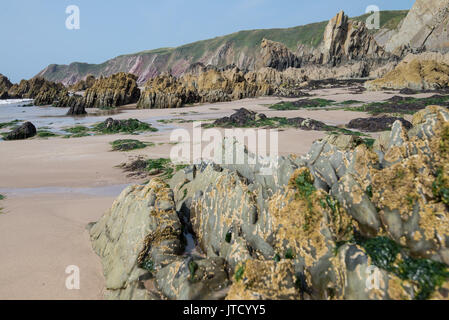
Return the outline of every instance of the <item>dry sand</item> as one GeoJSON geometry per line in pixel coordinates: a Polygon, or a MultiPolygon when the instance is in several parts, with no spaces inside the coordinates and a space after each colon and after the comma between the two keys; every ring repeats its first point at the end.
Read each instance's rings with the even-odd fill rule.
{"type": "MultiPolygon", "coordinates": [[[[168,144],[171,130],[177,126],[192,131],[192,124],[170,124],[162,126],[161,132],[136,136],[116,135],[97,136],[69,139],[55,138],[8,142],[0,142],[0,193],[8,196],[0,205],[5,208],[0,217],[0,299],[101,299],[103,288],[102,268],[98,257],[93,253],[85,226],[90,222],[97,221],[110,206],[125,184],[139,182],[127,177],[117,166],[133,156],[142,155],[153,158],[168,157],[172,145],[168,144]],[[156,143],[155,147],[129,152],[111,152],[109,143],[120,138],[127,138],[156,143]],[[66,290],[65,285],[66,275],[65,270],[68,265],[79,265],[81,274],[81,290],[66,290]]],[[[137,118],[141,120],[178,118],[196,120],[208,120],[230,115],[237,109],[243,107],[260,112],[264,112],[267,116],[308,117],[334,125],[342,125],[357,117],[367,117],[365,113],[334,110],[271,111],[266,106],[282,100],[275,97],[248,99],[227,103],[220,103],[177,109],[151,110],[135,110],[132,105],[122,108],[123,112],[113,117],[117,119],[137,118]]],[[[279,154],[306,154],[314,140],[324,137],[323,132],[289,129],[279,132],[279,154]]],[[[394,94],[372,92],[351,96],[346,89],[317,90],[317,97],[324,97],[339,101],[349,100],[374,101],[389,98],[394,94]]]]}

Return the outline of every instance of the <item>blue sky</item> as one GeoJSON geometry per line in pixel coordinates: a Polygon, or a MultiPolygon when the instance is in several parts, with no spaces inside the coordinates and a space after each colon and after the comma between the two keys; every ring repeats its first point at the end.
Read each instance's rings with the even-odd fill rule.
{"type": "Polygon", "coordinates": [[[375,4],[382,10],[410,9],[415,0],[347,0],[343,1],[325,0],[149,0],[2,0],[0,6],[0,26],[2,33],[0,56],[0,72],[16,82],[23,78],[31,78],[50,63],[67,64],[75,61],[93,63],[99,63],[119,55],[162,47],[171,47],[243,30],[265,28],[289,27],[331,19],[340,9],[352,16],[363,14],[367,6],[375,4]],[[80,30],[69,30],[64,26],[67,16],[65,12],[68,5],[77,5],[80,9],[80,30]]]}

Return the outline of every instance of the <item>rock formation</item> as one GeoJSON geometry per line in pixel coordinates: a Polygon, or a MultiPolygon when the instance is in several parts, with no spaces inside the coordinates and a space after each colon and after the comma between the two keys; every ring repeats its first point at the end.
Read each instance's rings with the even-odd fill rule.
{"type": "Polygon", "coordinates": [[[12,99],[22,99],[26,98],[30,99],[34,99],[34,104],[39,106],[42,105],[51,105],[60,98],[65,96],[68,92],[62,84],[49,81],[42,78],[35,78],[28,80],[22,80],[19,84],[15,84],[10,88],[8,92],[8,96],[12,99]]]}
{"type": "Polygon", "coordinates": [[[351,21],[346,14],[342,11],[330,20],[325,30],[323,44],[322,43],[323,62],[335,66],[346,60],[351,60],[375,58],[385,58],[387,55],[382,47],[378,45],[371,33],[369,31],[364,23],[359,21],[351,21]]]}
{"type": "Polygon", "coordinates": [[[449,86],[449,54],[444,55],[437,53],[424,53],[418,55],[410,54],[392,71],[388,73],[383,77],[366,83],[365,85],[367,89],[374,90],[380,90],[384,88],[393,89],[400,89],[407,88],[415,90],[437,89],[446,88],[449,86]]]}
{"type": "Polygon", "coordinates": [[[86,110],[85,109],[85,101],[84,97],[77,95],[68,95],[58,101],[55,105],[57,107],[66,107],[70,108],[66,115],[83,115],[87,114],[86,110]]]}
{"type": "Polygon", "coordinates": [[[115,107],[128,104],[135,103],[139,100],[140,92],[136,82],[137,78],[133,74],[118,73],[109,77],[97,79],[91,87],[85,92],[85,107],[88,108],[115,107]]]}
{"type": "Polygon", "coordinates": [[[9,90],[13,85],[9,80],[8,78],[1,74],[0,75],[0,99],[8,99],[9,96],[8,93],[9,90]]]}
{"type": "Polygon", "coordinates": [[[300,59],[285,46],[281,43],[272,41],[271,40],[263,39],[261,45],[261,56],[259,64],[259,68],[268,67],[273,68],[279,71],[282,71],[289,68],[298,68],[302,65],[300,59]]]}
{"type": "MultiPolygon", "coordinates": [[[[399,120],[394,123],[391,132],[382,133],[372,148],[355,142],[353,136],[332,136],[315,142],[307,156],[270,159],[260,159],[253,164],[224,164],[204,163],[181,170],[166,184],[156,178],[146,186],[128,187],[101,220],[91,228],[94,249],[102,256],[109,297],[125,299],[222,299],[448,299],[449,279],[449,202],[448,189],[449,112],[446,108],[431,106],[413,115],[413,129],[407,131],[399,120]],[[378,271],[379,286],[367,287],[373,269],[378,271]],[[192,236],[197,248],[190,246],[192,236]],[[261,174],[270,168],[270,175],[261,174]]],[[[240,145],[230,140],[224,144],[232,147],[227,152],[235,152],[240,145]]],[[[245,151],[245,161],[255,156],[245,151]]]]}
{"type": "Polygon", "coordinates": [[[11,132],[5,137],[5,140],[22,140],[30,138],[36,135],[37,133],[36,127],[30,122],[26,122],[22,124],[22,125],[15,129],[11,132]]]}
{"type": "Polygon", "coordinates": [[[188,104],[209,102],[210,103],[234,100],[271,94],[273,89],[266,82],[257,82],[257,78],[252,75],[245,77],[245,74],[235,67],[230,69],[219,70],[215,68],[206,68],[199,72],[186,74],[178,79],[173,76],[168,74],[164,74],[149,81],[141,95],[141,98],[138,104],[138,108],[178,108],[188,104]]]}
{"type": "Polygon", "coordinates": [[[389,52],[402,47],[408,47],[421,50],[425,48],[429,50],[439,50],[447,52],[449,49],[449,32],[447,27],[449,22],[449,0],[417,0],[402,23],[399,30],[386,44],[386,48],[389,52]]]}
{"type": "Polygon", "coordinates": [[[74,91],[75,92],[84,91],[92,87],[95,83],[95,76],[94,76],[90,74],[85,77],[85,79],[83,79],[74,84],[75,85],[70,86],[70,90],[74,91]]]}

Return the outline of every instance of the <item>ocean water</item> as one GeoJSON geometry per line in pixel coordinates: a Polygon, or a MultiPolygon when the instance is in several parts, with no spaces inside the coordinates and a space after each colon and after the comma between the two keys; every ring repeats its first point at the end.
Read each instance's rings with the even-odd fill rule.
{"type": "Polygon", "coordinates": [[[107,113],[109,114],[81,116],[67,116],[66,114],[69,108],[57,108],[49,106],[25,106],[32,102],[32,100],[4,100],[0,107],[0,123],[7,122],[15,120],[28,121],[32,122],[37,128],[50,128],[47,130],[57,133],[64,133],[63,128],[70,127],[77,125],[90,125],[102,121],[111,116],[112,112],[107,113]]]}
{"type": "MultiPolygon", "coordinates": [[[[64,128],[80,125],[86,126],[90,126],[103,121],[120,113],[126,112],[126,110],[116,110],[100,111],[81,116],[67,116],[68,108],[57,108],[49,106],[26,106],[33,102],[27,98],[23,100],[0,100],[0,123],[9,122],[14,120],[29,121],[33,123],[38,130],[44,128],[49,131],[59,134],[67,134],[64,128]]],[[[164,131],[176,129],[177,125],[163,124],[156,120],[170,118],[171,117],[151,117],[138,120],[151,124],[160,131],[164,131]]]]}

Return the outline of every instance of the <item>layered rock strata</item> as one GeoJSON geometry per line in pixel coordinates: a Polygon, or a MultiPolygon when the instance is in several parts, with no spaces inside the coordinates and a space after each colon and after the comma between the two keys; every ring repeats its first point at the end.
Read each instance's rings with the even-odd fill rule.
{"type": "MultiPolygon", "coordinates": [[[[444,107],[431,106],[414,115],[411,130],[405,129],[400,121],[394,122],[391,132],[382,133],[372,148],[357,142],[354,136],[332,136],[316,142],[306,156],[258,159],[255,164],[223,165],[204,163],[181,170],[166,184],[156,178],[146,186],[131,187],[124,191],[112,208],[91,230],[93,246],[103,259],[108,290],[114,292],[113,298],[161,298],[178,299],[203,298],[254,299],[446,299],[449,286],[449,205],[448,189],[449,112],[444,107]],[[379,279],[378,285],[368,286],[374,269],[379,279]]],[[[230,140],[223,144],[240,149],[239,144],[230,140]]],[[[245,159],[254,158],[251,153],[245,151],[245,159]]]]}

